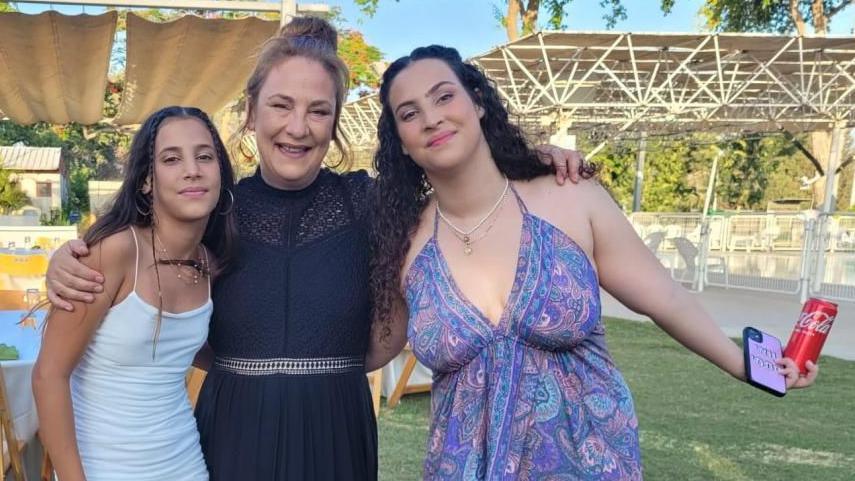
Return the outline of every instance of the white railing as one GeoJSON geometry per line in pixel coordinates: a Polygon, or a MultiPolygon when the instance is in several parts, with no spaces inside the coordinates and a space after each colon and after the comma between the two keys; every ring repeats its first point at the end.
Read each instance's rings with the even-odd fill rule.
{"type": "Polygon", "coordinates": [[[632,213],[629,218],[639,235],[669,270],[675,280],[686,283],[696,290],[702,290],[706,285],[796,294],[804,298],[813,295],[844,300],[855,300],[855,214],[841,214],[813,216],[802,214],[753,214],[713,215],[704,219],[700,214],[666,213],[632,213]]]}

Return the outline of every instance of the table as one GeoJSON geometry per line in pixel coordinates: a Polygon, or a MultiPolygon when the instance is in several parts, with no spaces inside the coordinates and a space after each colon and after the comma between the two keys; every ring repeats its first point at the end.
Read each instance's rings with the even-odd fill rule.
{"type": "MultiPolygon", "coordinates": [[[[38,419],[32,391],[31,380],[33,366],[37,356],[41,338],[41,331],[32,326],[24,327],[17,325],[26,311],[12,310],[14,311],[0,311],[0,343],[15,346],[19,351],[20,359],[13,361],[0,361],[0,365],[6,385],[9,406],[17,438],[27,442],[24,460],[24,467],[29,480],[39,479],[41,456],[41,447],[35,436],[38,429],[38,419]]],[[[37,312],[35,316],[38,326],[42,324],[45,312],[37,312]]]]}
{"type": "MultiPolygon", "coordinates": [[[[410,349],[406,349],[396,357],[383,368],[382,383],[382,391],[388,402],[396,386],[403,371],[407,359],[412,353],[410,349]]],[[[430,385],[432,380],[432,372],[420,363],[416,362],[415,366],[406,386],[430,385]]]]}

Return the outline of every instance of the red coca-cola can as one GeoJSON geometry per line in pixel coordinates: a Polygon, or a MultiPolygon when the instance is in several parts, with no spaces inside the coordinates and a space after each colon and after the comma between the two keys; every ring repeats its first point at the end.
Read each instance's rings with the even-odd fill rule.
{"type": "Polygon", "coordinates": [[[836,317],[838,309],[836,304],[820,298],[809,298],[805,303],[786,347],[783,352],[784,356],[793,359],[802,374],[808,373],[805,364],[808,360],[816,363],[823,345],[836,317]]]}

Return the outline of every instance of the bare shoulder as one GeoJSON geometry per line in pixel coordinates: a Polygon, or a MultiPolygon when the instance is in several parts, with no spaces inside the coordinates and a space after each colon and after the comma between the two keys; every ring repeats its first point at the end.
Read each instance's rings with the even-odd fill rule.
{"type": "Polygon", "coordinates": [[[567,182],[563,185],[558,185],[552,176],[542,176],[531,180],[515,182],[515,186],[525,202],[535,213],[541,208],[560,206],[564,212],[569,207],[576,211],[586,211],[604,202],[613,202],[609,194],[596,178],[582,179],[577,183],[567,182]]]}
{"type": "Polygon", "coordinates": [[[594,249],[594,224],[603,211],[609,209],[610,205],[615,205],[610,195],[596,179],[585,179],[576,184],[569,182],[559,186],[550,175],[526,181],[515,182],[515,187],[530,213],[548,222],[568,236],[585,251],[589,258],[593,259],[594,249]]]}
{"type": "Polygon", "coordinates": [[[80,258],[81,263],[89,267],[100,271],[107,270],[111,270],[115,272],[119,270],[125,270],[127,263],[135,259],[136,251],[133,235],[129,227],[123,230],[110,235],[89,247],[90,253],[88,256],[80,258]]]}

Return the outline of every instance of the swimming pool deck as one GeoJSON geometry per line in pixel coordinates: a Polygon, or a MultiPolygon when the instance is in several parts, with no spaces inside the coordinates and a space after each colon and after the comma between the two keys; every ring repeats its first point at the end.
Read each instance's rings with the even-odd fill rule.
{"type": "MultiPolygon", "coordinates": [[[[700,293],[692,293],[700,302],[726,334],[731,337],[741,337],[743,328],[749,325],[770,333],[778,337],[785,346],[802,306],[797,295],[787,295],[768,292],[709,287],[700,293]]],[[[855,302],[838,302],[838,315],[823,348],[822,354],[855,361],[855,302]]],[[[624,306],[605,291],[601,291],[603,307],[602,312],[605,316],[644,321],[650,321],[648,317],[637,314],[624,306]]]]}

